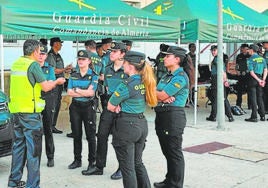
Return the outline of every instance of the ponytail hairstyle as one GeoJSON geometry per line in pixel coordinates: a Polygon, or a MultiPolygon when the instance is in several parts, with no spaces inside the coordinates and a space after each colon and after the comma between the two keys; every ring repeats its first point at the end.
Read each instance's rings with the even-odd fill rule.
{"type": "Polygon", "coordinates": [[[130,64],[134,65],[134,66],[141,76],[142,77],[142,81],[144,84],[146,92],[145,91],[146,97],[146,103],[151,107],[152,107],[156,106],[158,102],[156,92],[156,80],[155,75],[153,69],[145,60],[141,60],[139,64],[130,62],[130,64]]]}

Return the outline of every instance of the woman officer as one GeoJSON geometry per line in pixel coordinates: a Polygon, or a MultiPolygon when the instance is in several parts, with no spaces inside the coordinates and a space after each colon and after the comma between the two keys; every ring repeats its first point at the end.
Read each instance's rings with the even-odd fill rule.
{"type": "Polygon", "coordinates": [[[182,135],[184,131],[186,124],[186,116],[184,111],[184,107],[189,93],[189,80],[187,75],[180,66],[180,64],[186,56],[186,51],[182,48],[174,46],[170,46],[167,50],[167,52],[162,52],[167,55],[164,58],[164,64],[169,72],[163,76],[157,86],[157,98],[159,102],[155,108],[156,115],[155,124],[156,133],[158,137],[162,152],[166,158],[167,164],[167,172],[165,180],[161,182],[154,183],[154,187],[160,188],[182,188],[184,179],[184,157],[182,151],[182,135]]]}
{"type": "Polygon", "coordinates": [[[74,154],[74,161],[67,167],[70,169],[74,169],[82,166],[81,160],[82,144],[82,123],[84,124],[87,142],[88,142],[88,158],[89,164],[93,165],[95,161],[96,149],[96,140],[95,136],[96,132],[96,126],[95,122],[96,114],[96,109],[94,109],[94,103],[93,101],[95,92],[97,88],[98,78],[97,74],[93,70],[93,66],[91,62],[90,56],[86,50],[79,50],[78,53],[78,58],[77,63],[79,68],[76,72],[72,73],[69,79],[67,94],[72,97],[72,102],[69,108],[70,119],[72,132],[74,136],[73,138],[74,154]]]}
{"type": "Polygon", "coordinates": [[[109,100],[107,109],[113,112],[119,113],[115,125],[113,132],[113,141],[112,141],[123,177],[123,185],[127,188],[135,188],[139,187],[146,188],[151,187],[145,166],[143,165],[142,158],[142,154],[145,144],[145,142],[148,132],[147,120],[143,114],[146,108],[146,103],[150,106],[154,106],[157,104],[156,91],[156,82],[152,68],[145,62],[145,54],[128,50],[125,55],[124,60],[124,72],[130,77],[119,85],[109,100]]]}

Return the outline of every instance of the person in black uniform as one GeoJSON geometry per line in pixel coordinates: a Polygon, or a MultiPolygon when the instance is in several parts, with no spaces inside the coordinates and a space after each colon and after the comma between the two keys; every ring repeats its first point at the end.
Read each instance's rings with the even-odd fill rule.
{"type": "MultiPolygon", "coordinates": [[[[248,89],[247,88],[248,83],[249,75],[247,68],[247,60],[250,56],[248,53],[248,44],[241,44],[240,49],[240,54],[237,55],[236,60],[236,69],[238,77],[237,87],[237,96],[236,105],[240,107],[242,106],[242,96],[245,91],[246,93],[248,89]]],[[[250,102],[249,92],[248,95],[248,108],[250,108],[250,102]]]]}
{"type": "Polygon", "coordinates": [[[160,45],[160,51],[157,56],[155,60],[156,73],[157,83],[159,82],[163,75],[167,73],[167,70],[165,66],[164,67],[164,62],[163,60],[165,56],[166,55],[161,52],[165,52],[168,48],[169,46],[163,43],[161,44],[160,45]]]}
{"type": "Polygon", "coordinates": [[[249,55],[251,55],[247,62],[248,66],[248,70],[250,74],[248,85],[250,91],[251,97],[251,102],[252,112],[250,118],[245,119],[245,121],[253,122],[257,122],[258,121],[257,116],[257,112],[259,113],[261,121],[265,121],[265,112],[263,100],[263,87],[265,86],[265,82],[267,75],[267,66],[266,62],[264,58],[257,54],[259,48],[256,44],[251,44],[249,47],[249,55]]]}
{"type": "MultiPolygon", "coordinates": [[[[211,92],[212,90],[211,97],[211,111],[210,116],[205,119],[208,121],[216,121],[217,109],[217,58],[218,52],[217,47],[216,45],[212,45],[211,48],[211,52],[214,57],[212,62],[211,65],[211,92]]],[[[226,87],[229,87],[229,84],[227,80],[226,70],[226,66],[228,62],[228,56],[225,54],[223,54],[224,71],[223,73],[224,95],[224,99],[225,113],[228,118],[229,122],[233,122],[234,120],[233,116],[232,116],[230,104],[227,98],[226,89],[226,87]]]]}
{"type": "MultiPolygon", "coordinates": [[[[113,42],[111,48],[110,58],[109,61],[113,62],[105,67],[104,76],[104,86],[106,87],[107,93],[105,100],[107,101],[103,104],[106,104],[101,114],[100,119],[97,136],[97,148],[96,165],[92,167],[91,166],[86,170],[81,173],[84,175],[103,175],[103,169],[106,165],[107,154],[108,148],[108,138],[111,132],[116,116],[116,114],[111,112],[107,110],[107,104],[109,99],[114,92],[117,87],[122,81],[128,77],[124,72],[123,65],[123,58],[126,52],[126,44],[119,42],[113,42]]],[[[121,172],[119,168],[111,175],[111,179],[115,180],[122,178],[121,172]]]]}
{"type": "MultiPolygon", "coordinates": [[[[46,60],[54,69],[56,78],[64,77],[64,73],[66,72],[70,72],[72,68],[72,66],[71,64],[65,67],[64,66],[64,62],[59,52],[61,49],[63,41],[58,37],[55,37],[50,39],[50,43],[51,49],[48,53],[48,56],[46,60]]],[[[52,132],[55,133],[61,134],[63,132],[62,131],[57,129],[56,126],[58,116],[60,108],[61,102],[62,97],[63,85],[60,85],[55,88],[56,95],[56,99],[55,104],[56,105],[55,110],[53,114],[52,132]]]]}
{"type": "Polygon", "coordinates": [[[126,47],[127,51],[130,51],[132,47],[133,43],[133,41],[129,40],[122,40],[122,42],[126,44],[126,47]]]}
{"type": "Polygon", "coordinates": [[[133,51],[127,51],[124,60],[124,72],[130,77],[118,86],[108,102],[107,109],[114,113],[118,113],[113,131],[113,139],[112,143],[116,153],[117,159],[118,159],[123,178],[123,184],[125,188],[149,188],[151,187],[148,175],[145,167],[142,161],[142,155],[145,145],[146,138],[148,134],[148,128],[147,121],[143,113],[146,108],[146,103],[152,107],[157,104],[156,91],[156,83],[153,71],[150,65],[145,60],[145,54],[133,51]]]}
{"type": "Polygon", "coordinates": [[[186,115],[184,111],[184,107],[189,93],[189,79],[187,75],[184,71],[180,64],[186,56],[186,50],[182,48],[175,46],[170,46],[167,50],[167,52],[162,52],[167,55],[164,58],[164,64],[167,68],[169,72],[163,76],[157,86],[157,95],[158,103],[155,109],[156,114],[155,123],[155,127],[156,133],[158,137],[162,152],[166,159],[167,163],[167,172],[164,181],[160,182],[155,182],[153,187],[160,188],[182,188],[184,180],[184,170],[185,166],[184,157],[182,151],[182,135],[184,131],[186,124],[186,115]]]}
{"type": "MultiPolygon", "coordinates": [[[[41,95],[42,99],[44,99],[46,103],[45,107],[41,114],[42,114],[42,119],[45,138],[45,143],[47,159],[48,159],[47,164],[48,167],[53,167],[54,165],[54,157],[55,149],[52,131],[53,112],[55,109],[55,92],[53,88],[52,90],[47,92],[41,91],[41,95]]],[[[48,51],[47,46],[41,44],[40,49],[40,53],[38,61],[45,77],[47,81],[48,80],[52,81],[56,80],[54,69],[51,65],[47,64],[49,63],[44,60],[47,58],[47,53],[48,51]]]]}
{"type": "MultiPolygon", "coordinates": [[[[264,89],[264,93],[263,97],[264,101],[265,111],[266,115],[268,112],[268,78],[266,78],[266,81],[264,89]]],[[[263,43],[262,41],[263,47],[265,51],[263,55],[263,57],[266,61],[267,66],[268,68],[268,41],[264,41],[263,43]]]]}
{"type": "Polygon", "coordinates": [[[96,131],[96,126],[95,122],[96,114],[96,110],[94,106],[94,97],[98,82],[98,78],[97,74],[93,70],[93,65],[91,61],[89,53],[85,50],[80,50],[77,55],[78,59],[77,61],[79,68],[77,71],[72,73],[69,79],[68,86],[67,94],[72,97],[72,101],[69,110],[70,119],[73,136],[74,160],[68,167],[70,169],[74,169],[82,166],[82,160],[81,151],[82,153],[82,124],[84,124],[85,131],[86,137],[88,144],[88,158],[89,166],[91,166],[95,163],[96,153],[96,137],[95,139],[96,131]]]}

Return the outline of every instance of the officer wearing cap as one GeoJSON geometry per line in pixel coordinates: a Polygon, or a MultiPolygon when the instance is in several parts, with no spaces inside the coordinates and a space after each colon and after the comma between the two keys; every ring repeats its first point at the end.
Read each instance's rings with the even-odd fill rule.
{"type": "MultiPolygon", "coordinates": [[[[211,111],[210,116],[205,119],[208,121],[216,121],[217,109],[217,62],[218,52],[217,47],[216,45],[212,45],[211,48],[211,52],[214,57],[211,64],[211,89],[212,93],[211,98],[211,111]]],[[[228,62],[228,56],[225,54],[223,54],[223,60],[224,66],[223,65],[224,70],[223,71],[224,97],[225,114],[228,118],[229,122],[235,121],[232,115],[231,110],[230,104],[227,98],[226,89],[226,87],[229,87],[229,84],[227,80],[226,70],[226,66],[228,62]]]]}
{"type": "Polygon", "coordinates": [[[163,181],[154,183],[154,186],[158,188],[167,187],[182,188],[184,180],[184,170],[185,166],[184,157],[182,151],[182,137],[186,123],[186,115],[184,111],[184,107],[189,93],[189,80],[187,75],[184,71],[180,64],[186,56],[186,50],[182,48],[175,46],[170,46],[167,50],[167,52],[161,52],[167,55],[164,58],[164,64],[169,72],[163,76],[157,86],[157,98],[159,102],[155,108],[156,116],[155,121],[155,125],[156,133],[158,137],[162,152],[166,159],[167,163],[167,170],[166,177],[163,181]]]}
{"type": "MultiPolygon", "coordinates": [[[[64,68],[64,62],[59,52],[61,49],[63,41],[58,37],[55,37],[50,39],[50,44],[51,48],[49,52],[46,60],[54,69],[56,78],[64,77],[64,73],[67,72],[71,71],[72,67],[73,66],[69,65],[68,66],[64,68]]],[[[63,86],[61,85],[59,86],[57,86],[55,90],[56,94],[56,99],[55,103],[56,107],[55,108],[55,112],[53,117],[53,121],[52,128],[53,133],[57,133],[61,134],[63,132],[59,130],[56,127],[57,120],[60,108],[62,96],[63,86]]]]}
{"type": "Polygon", "coordinates": [[[129,40],[122,40],[123,43],[125,43],[127,50],[128,51],[130,51],[132,47],[133,41],[129,40]]]}
{"type": "Polygon", "coordinates": [[[167,73],[167,69],[164,65],[164,60],[165,54],[161,53],[163,52],[166,52],[169,46],[163,43],[161,45],[160,43],[159,49],[160,47],[160,51],[156,57],[155,63],[156,69],[156,74],[157,82],[158,84],[163,75],[167,73]]]}
{"type": "MultiPolygon", "coordinates": [[[[111,64],[110,57],[111,50],[110,52],[110,50],[112,42],[112,38],[104,38],[103,40],[102,38],[101,47],[102,59],[102,66],[101,73],[102,75],[105,71],[105,67],[109,64],[111,64]]],[[[101,101],[102,109],[106,108],[107,104],[106,105],[107,101],[106,99],[107,97],[107,92],[104,87],[104,89],[101,91],[103,92],[99,92],[100,97],[101,101]]],[[[100,83],[102,87],[103,85],[103,77],[100,77],[100,83]]]]}
{"type": "Polygon", "coordinates": [[[147,188],[151,187],[147,172],[142,160],[142,155],[145,145],[146,138],[148,134],[148,126],[147,121],[143,113],[146,108],[146,103],[153,108],[157,104],[156,91],[156,83],[153,71],[151,67],[145,60],[145,54],[133,51],[128,51],[124,57],[124,71],[129,77],[118,86],[111,97],[108,103],[107,109],[114,113],[118,114],[116,119],[115,128],[113,131],[113,139],[112,143],[116,153],[117,159],[118,159],[123,178],[123,184],[125,188],[135,188],[140,187],[147,188]]]}
{"type": "MultiPolygon", "coordinates": [[[[236,105],[240,107],[242,106],[242,96],[244,92],[247,92],[247,87],[248,83],[249,75],[247,68],[247,60],[250,56],[248,53],[248,49],[249,45],[247,44],[241,44],[240,49],[240,53],[237,55],[236,60],[236,69],[238,77],[237,88],[237,96],[236,105]]],[[[248,99],[247,104],[248,102],[248,108],[250,108],[250,98],[248,94],[248,99]]]]}
{"type": "MultiPolygon", "coordinates": [[[[127,76],[124,72],[123,65],[123,58],[126,52],[126,44],[119,42],[113,42],[111,45],[110,61],[113,62],[105,67],[104,76],[104,85],[107,90],[107,95],[105,99],[106,101],[104,105],[103,110],[101,114],[100,119],[97,136],[97,147],[96,166],[92,167],[91,166],[86,170],[81,173],[84,175],[102,175],[104,167],[106,167],[106,163],[108,147],[108,137],[111,132],[116,115],[116,114],[107,110],[107,103],[112,94],[114,93],[116,88],[123,80],[127,78],[127,76]]],[[[111,179],[120,179],[122,176],[119,167],[116,172],[112,174],[111,179]]]]}
{"type": "Polygon", "coordinates": [[[91,60],[90,54],[85,50],[80,50],[77,54],[77,62],[79,69],[75,72],[72,73],[69,79],[67,91],[67,94],[72,97],[72,101],[69,108],[69,112],[71,125],[71,129],[73,134],[73,143],[74,161],[67,167],[70,169],[74,169],[82,166],[82,156],[81,154],[82,150],[82,124],[84,124],[85,131],[86,137],[88,144],[88,158],[89,166],[91,166],[95,163],[96,155],[96,140],[95,136],[96,132],[96,110],[94,107],[94,101],[93,101],[98,81],[98,76],[93,70],[93,66],[91,60]]]}
{"type": "MultiPolygon", "coordinates": [[[[55,96],[56,94],[54,90],[50,90],[52,91],[45,92],[41,91],[41,96],[46,102],[45,108],[42,112],[42,119],[45,138],[45,146],[47,158],[48,159],[47,164],[48,167],[53,167],[54,165],[54,157],[55,149],[51,126],[52,128],[53,114],[55,110],[55,96]]],[[[45,77],[46,77],[46,80],[52,80],[52,81],[56,80],[54,69],[49,63],[45,61],[47,57],[47,53],[48,51],[47,46],[41,44],[40,49],[40,55],[38,61],[45,77]]]]}
{"type": "MultiPolygon", "coordinates": [[[[266,78],[266,83],[264,89],[264,93],[263,98],[264,100],[265,112],[268,113],[268,78],[266,78]]],[[[263,41],[265,42],[262,42],[263,47],[265,51],[263,55],[263,57],[266,61],[267,66],[268,68],[268,41],[263,41]]]]}
{"type": "Polygon", "coordinates": [[[249,47],[249,55],[251,55],[247,62],[248,68],[250,75],[248,83],[249,91],[250,89],[251,100],[251,104],[252,112],[250,118],[245,119],[245,121],[253,122],[257,122],[258,121],[257,116],[257,112],[259,113],[261,121],[265,121],[265,112],[263,100],[263,88],[265,85],[265,81],[267,77],[267,66],[266,62],[264,58],[257,54],[259,48],[256,44],[251,44],[249,47]]]}

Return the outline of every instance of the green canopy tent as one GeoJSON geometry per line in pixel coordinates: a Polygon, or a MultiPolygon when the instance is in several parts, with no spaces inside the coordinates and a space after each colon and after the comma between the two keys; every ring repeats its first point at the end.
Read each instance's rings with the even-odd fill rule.
{"type": "Polygon", "coordinates": [[[0,0],[0,42],[1,70],[2,90],[3,88],[3,73],[4,69],[3,64],[3,39],[32,39],[49,38],[57,36],[65,40],[76,40],[99,39],[111,37],[115,40],[127,39],[137,41],[164,41],[175,42],[179,40],[180,30],[179,19],[176,17],[160,16],[137,9],[126,4],[118,0],[101,0],[97,1],[83,0],[63,0],[59,1],[53,0],[40,1],[30,0],[10,0],[8,1],[0,0]]]}
{"type": "MultiPolygon", "coordinates": [[[[201,42],[217,42],[217,0],[201,0],[203,1],[195,0],[158,0],[142,9],[160,15],[167,15],[177,17],[181,19],[181,42],[184,43],[193,42],[197,40],[201,42]]],[[[223,15],[223,42],[247,42],[267,40],[268,38],[268,26],[267,17],[246,6],[235,0],[223,0],[223,5],[222,9],[223,15]]]]}
{"type": "Polygon", "coordinates": [[[4,35],[4,38],[13,38],[26,39],[32,37],[41,38],[39,37],[48,38],[58,36],[66,40],[75,40],[78,36],[80,40],[89,39],[100,39],[106,37],[112,37],[116,40],[119,40],[127,38],[131,40],[166,41],[174,42],[178,40],[179,34],[178,18],[166,16],[160,16],[140,10],[139,10],[124,3],[119,0],[107,0],[93,1],[87,0],[83,1],[79,0],[63,0],[59,1],[51,0],[41,1],[27,0],[11,0],[0,3],[0,23],[1,21],[0,33],[4,35]]]}
{"type": "MultiPolygon", "coordinates": [[[[158,0],[142,9],[160,15],[167,15],[177,17],[181,19],[181,34],[180,39],[181,43],[196,42],[199,48],[199,42],[216,42],[218,38],[218,4],[216,0],[158,0]]],[[[268,26],[267,17],[247,7],[236,0],[222,0],[223,2],[222,12],[223,16],[223,42],[247,42],[267,40],[268,38],[268,26]]],[[[197,97],[195,94],[194,123],[196,125],[197,115],[197,107],[196,105],[197,97]]],[[[197,77],[198,67],[196,64],[195,75],[195,91],[197,91],[197,77]]],[[[199,58],[199,53],[197,53],[197,61],[199,58]]]]}

